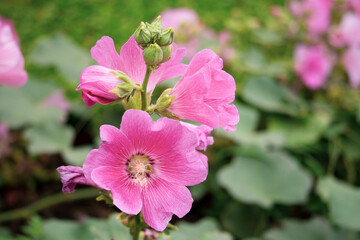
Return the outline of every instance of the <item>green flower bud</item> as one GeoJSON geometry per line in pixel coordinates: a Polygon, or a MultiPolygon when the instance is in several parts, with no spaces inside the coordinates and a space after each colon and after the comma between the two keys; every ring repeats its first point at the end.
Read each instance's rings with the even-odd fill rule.
{"type": "Polygon", "coordinates": [[[163,53],[163,58],[161,62],[162,63],[169,61],[171,58],[172,53],[173,49],[173,46],[172,45],[168,45],[168,46],[161,47],[161,49],[163,53]]]}
{"type": "Polygon", "coordinates": [[[134,33],[134,37],[136,42],[140,45],[142,46],[146,45],[145,46],[151,42],[152,38],[152,36],[150,30],[149,30],[144,22],[141,22],[140,26],[138,27],[134,33]]]}
{"type": "Polygon", "coordinates": [[[115,89],[110,90],[110,92],[115,94],[121,99],[123,99],[130,95],[136,87],[136,86],[132,80],[124,73],[120,71],[113,71],[117,77],[121,80],[122,80],[122,83],[118,84],[115,89]]]}
{"type": "Polygon", "coordinates": [[[156,42],[161,46],[166,46],[172,44],[174,39],[174,30],[171,28],[169,28],[167,29],[161,33],[161,35],[158,41],[156,42]]]}
{"type": "Polygon", "coordinates": [[[163,53],[160,47],[160,46],[155,43],[156,44],[151,44],[143,50],[143,57],[147,65],[152,66],[153,66],[157,65],[161,63],[163,59],[163,53]]]}
{"type": "Polygon", "coordinates": [[[166,117],[174,119],[180,120],[180,118],[171,113],[168,109],[171,105],[174,100],[175,100],[176,96],[174,95],[169,95],[170,92],[171,94],[172,89],[170,88],[164,91],[158,99],[156,103],[156,110],[161,114],[166,117]]]}
{"type": "Polygon", "coordinates": [[[147,23],[146,24],[147,27],[151,33],[152,40],[155,42],[159,39],[163,30],[163,27],[161,23],[161,18],[159,15],[151,24],[147,23]]]}

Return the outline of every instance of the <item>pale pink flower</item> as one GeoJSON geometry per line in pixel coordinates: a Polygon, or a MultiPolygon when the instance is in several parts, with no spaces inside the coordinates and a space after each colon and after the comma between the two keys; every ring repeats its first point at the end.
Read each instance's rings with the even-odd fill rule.
{"type": "Polygon", "coordinates": [[[212,145],[214,142],[214,138],[208,135],[212,132],[213,128],[210,127],[206,125],[202,125],[198,126],[193,124],[182,122],[181,123],[182,125],[186,127],[197,135],[198,139],[198,143],[196,149],[201,150],[206,150],[207,146],[212,145]]]}
{"type": "Polygon", "coordinates": [[[331,9],[333,2],[333,0],[306,0],[303,2],[303,6],[306,13],[309,14],[306,19],[307,26],[309,33],[316,36],[317,35],[324,33],[328,30],[330,24],[331,16],[331,9]]]}
{"type": "Polygon", "coordinates": [[[339,46],[347,45],[351,46],[356,45],[360,45],[360,16],[357,15],[352,13],[348,13],[343,16],[341,21],[339,25],[330,36],[330,43],[334,46],[338,47],[339,46]],[[331,36],[334,35],[336,36],[331,36]]]}
{"type": "Polygon", "coordinates": [[[359,45],[357,46],[353,46],[348,48],[345,52],[342,58],[342,63],[349,76],[351,87],[355,88],[359,87],[360,83],[360,47],[359,45]]]}
{"type": "Polygon", "coordinates": [[[87,179],[84,175],[83,169],[79,167],[71,166],[62,166],[57,168],[57,170],[60,174],[61,180],[63,184],[62,192],[66,193],[70,193],[74,192],[74,190],[77,184],[81,184],[93,186],[97,185],[90,180],[92,179],[87,179]]]}
{"type": "Polygon", "coordinates": [[[198,184],[207,178],[207,168],[204,164],[207,160],[206,156],[196,150],[198,139],[195,133],[182,126],[179,121],[166,118],[161,118],[154,123],[146,112],[132,109],[126,111],[122,119],[120,129],[109,125],[103,125],[100,129],[100,135],[102,142],[99,148],[90,152],[85,161],[83,167],[86,179],[90,179],[100,188],[111,191],[114,205],[127,214],[134,215],[142,212],[145,222],[151,227],[158,231],[163,231],[174,214],[181,218],[190,211],[193,200],[190,192],[185,186],[198,184]]]}
{"type": "Polygon", "coordinates": [[[188,37],[192,36],[194,32],[198,32],[203,26],[198,15],[194,10],[187,8],[170,8],[165,10],[160,14],[163,26],[166,28],[172,27],[177,35],[179,31],[180,34],[183,34],[188,37]]]}
{"type": "Polygon", "coordinates": [[[289,9],[292,14],[296,17],[302,17],[305,11],[303,4],[304,3],[297,0],[292,0],[289,4],[289,9]]]}
{"type": "Polygon", "coordinates": [[[62,90],[58,90],[56,91],[55,91],[42,101],[42,105],[46,107],[54,107],[60,110],[62,114],[61,118],[61,122],[64,122],[68,113],[70,110],[70,104],[68,100],[66,99],[62,90]]]}
{"type": "Polygon", "coordinates": [[[347,0],[347,2],[348,6],[350,6],[360,17],[360,0],[347,0]]]}
{"type": "Polygon", "coordinates": [[[220,46],[219,47],[219,54],[224,61],[226,66],[226,64],[227,64],[236,57],[236,52],[235,48],[230,45],[230,40],[231,36],[229,31],[223,30],[219,33],[218,37],[220,46]]]}
{"type": "MultiPolygon", "coordinates": [[[[92,57],[100,64],[87,67],[82,73],[80,79],[80,84],[76,90],[82,90],[82,96],[84,101],[87,106],[92,106],[97,102],[103,104],[108,104],[118,99],[118,95],[110,92],[119,84],[123,82],[120,79],[116,77],[114,70],[118,70],[123,72],[130,77],[132,81],[141,85],[145,75],[146,69],[146,65],[143,58],[142,51],[131,35],[130,39],[121,47],[120,56],[116,51],[113,40],[109,37],[105,36],[101,38],[91,50],[92,57]]],[[[152,92],[156,85],[162,81],[182,75],[186,68],[186,65],[181,63],[181,61],[185,54],[185,49],[178,49],[175,45],[171,59],[167,62],[163,63],[155,72],[151,74],[148,85],[148,91],[152,92]]]]}
{"type": "Polygon", "coordinates": [[[9,154],[10,150],[10,145],[9,147],[11,140],[10,131],[9,126],[5,123],[0,123],[0,158],[5,156],[9,154]]]}
{"type": "Polygon", "coordinates": [[[320,88],[324,83],[332,68],[332,61],[331,56],[327,53],[325,48],[322,46],[316,45],[318,46],[308,46],[300,44],[296,46],[294,55],[295,67],[295,71],[302,80],[305,85],[309,88],[314,90],[320,88]]]}
{"type": "Polygon", "coordinates": [[[223,66],[222,59],[209,49],[205,49],[194,56],[189,65],[187,70],[169,95],[176,95],[175,99],[168,110],[181,119],[185,119],[202,123],[214,128],[221,127],[228,131],[233,131],[239,120],[238,109],[233,105],[229,104],[235,100],[235,92],[236,86],[233,77],[229,74],[222,70],[223,66]]]}
{"type": "Polygon", "coordinates": [[[18,37],[16,33],[12,22],[0,16],[0,85],[4,85],[12,87],[18,87],[22,86],[26,83],[28,76],[24,68],[24,58],[21,51],[18,37]]]}

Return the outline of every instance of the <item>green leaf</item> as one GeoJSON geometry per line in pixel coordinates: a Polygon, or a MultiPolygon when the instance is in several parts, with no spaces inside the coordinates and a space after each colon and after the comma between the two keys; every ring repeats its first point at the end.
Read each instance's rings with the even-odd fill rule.
{"type": "Polygon", "coordinates": [[[44,232],[43,239],[45,240],[49,239],[54,240],[83,240],[94,239],[88,228],[84,225],[82,225],[76,222],[68,220],[57,220],[53,219],[55,220],[49,220],[45,222],[44,223],[43,228],[44,232]]]}
{"type": "Polygon", "coordinates": [[[232,240],[232,238],[230,234],[223,232],[222,232],[218,230],[219,228],[215,220],[214,220],[210,218],[205,218],[200,221],[195,223],[190,223],[182,222],[178,225],[179,231],[171,231],[171,239],[174,240],[191,240],[195,239],[202,240],[232,240]]]}
{"type": "Polygon", "coordinates": [[[115,239],[115,240],[120,239],[131,239],[130,232],[129,234],[129,229],[122,224],[121,223],[117,218],[117,214],[112,214],[106,221],[102,220],[94,219],[88,222],[87,225],[91,232],[93,237],[92,239],[104,240],[115,239]]]}
{"type": "Polygon", "coordinates": [[[340,231],[333,229],[325,219],[319,218],[314,218],[308,221],[288,220],[284,221],[280,229],[274,229],[270,230],[264,234],[264,239],[267,240],[328,240],[332,240],[347,239],[344,231],[340,231]]]}
{"type": "Polygon", "coordinates": [[[329,206],[330,216],[333,222],[344,228],[352,230],[360,231],[360,210],[359,206],[360,200],[360,189],[345,183],[332,177],[323,177],[318,183],[317,188],[317,192],[324,201],[328,203],[329,206]]]}
{"type": "Polygon", "coordinates": [[[294,158],[287,154],[282,152],[263,152],[257,151],[252,154],[252,156],[235,158],[232,162],[224,167],[219,171],[217,176],[219,184],[226,188],[235,199],[249,203],[257,204],[265,208],[270,208],[274,203],[291,204],[301,203],[306,200],[311,184],[311,179],[308,173],[299,166],[294,158]]]}
{"type": "Polygon", "coordinates": [[[90,146],[84,145],[86,146],[81,146],[73,148],[68,148],[63,151],[64,157],[66,161],[67,164],[77,166],[82,166],[87,156],[92,149],[92,147],[90,146]]]}
{"type": "Polygon", "coordinates": [[[241,93],[244,99],[248,102],[261,109],[266,111],[273,112],[286,113],[292,115],[296,114],[298,111],[298,106],[299,100],[294,94],[284,87],[278,84],[274,79],[266,77],[255,77],[249,79],[245,85],[241,93]]]}
{"type": "Polygon", "coordinates": [[[90,53],[79,45],[75,43],[62,33],[58,33],[49,37],[41,39],[35,46],[33,51],[28,58],[30,63],[31,62],[41,66],[55,66],[61,73],[65,77],[75,86],[79,83],[79,78],[82,71],[92,63],[92,59],[90,57],[90,53]]]}

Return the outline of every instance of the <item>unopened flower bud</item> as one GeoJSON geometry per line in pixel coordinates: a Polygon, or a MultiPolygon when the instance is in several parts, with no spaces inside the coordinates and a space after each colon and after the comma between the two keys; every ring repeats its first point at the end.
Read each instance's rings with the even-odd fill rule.
{"type": "Polygon", "coordinates": [[[149,44],[151,41],[151,34],[150,30],[149,30],[144,22],[141,22],[140,26],[138,27],[134,33],[134,37],[136,42],[140,45],[143,46],[149,44]]]}
{"type": "Polygon", "coordinates": [[[173,49],[173,46],[172,45],[168,45],[168,46],[161,47],[161,49],[163,53],[163,58],[161,62],[162,63],[169,61],[171,58],[172,53],[173,49]]]}
{"type": "Polygon", "coordinates": [[[166,46],[172,44],[174,39],[174,30],[171,28],[169,28],[167,29],[161,33],[161,35],[158,41],[156,42],[161,46],[166,46]]]}
{"type": "Polygon", "coordinates": [[[122,83],[118,84],[115,89],[110,90],[110,92],[115,94],[121,99],[125,98],[131,94],[136,87],[133,81],[124,73],[120,71],[114,71],[115,75],[121,80],[122,80],[122,83]]]}
{"type": "Polygon", "coordinates": [[[161,23],[161,17],[159,16],[150,24],[146,24],[147,27],[151,33],[152,40],[155,42],[159,40],[160,37],[163,30],[163,25],[161,23]]]}
{"type": "Polygon", "coordinates": [[[143,57],[147,65],[153,66],[157,65],[161,63],[163,59],[163,53],[160,47],[160,46],[155,43],[156,44],[151,44],[143,50],[143,57]]]}
{"type": "Polygon", "coordinates": [[[161,114],[166,117],[179,120],[179,118],[170,112],[168,109],[171,105],[174,100],[175,100],[176,96],[174,95],[168,95],[171,93],[172,89],[170,88],[164,91],[158,99],[156,103],[156,110],[161,114]]]}

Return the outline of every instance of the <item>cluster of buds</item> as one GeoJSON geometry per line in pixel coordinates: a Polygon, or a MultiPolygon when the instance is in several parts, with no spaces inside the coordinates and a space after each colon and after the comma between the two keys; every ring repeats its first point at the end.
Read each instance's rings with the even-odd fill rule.
{"type": "Polygon", "coordinates": [[[148,66],[156,67],[165,62],[170,60],[172,54],[173,48],[172,44],[174,40],[174,31],[172,28],[168,28],[165,30],[163,30],[163,26],[161,23],[161,18],[159,15],[151,24],[142,22],[141,23],[134,33],[134,38],[137,43],[143,50],[143,55],[145,62],[148,66]]]}

